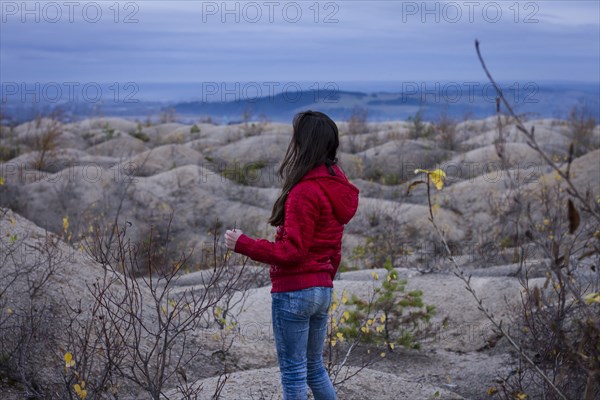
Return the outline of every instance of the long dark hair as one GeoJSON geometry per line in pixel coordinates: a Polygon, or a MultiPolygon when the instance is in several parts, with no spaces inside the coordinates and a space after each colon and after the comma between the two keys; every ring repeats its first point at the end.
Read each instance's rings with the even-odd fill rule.
{"type": "Polygon", "coordinates": [[[284,205],[289,192],[302,178],[308,171],[322,164],[326,165],[330,174],[335,175],[332,165],[337,163],[336,155],[339,144],[339,138],[338,127],[331,118],[320,112],[309,110],[296,114],[293,120],[293,135],[279,170],[279,174],[283,183],[282,190],[273,207],[272,214],[268,221],[273,226],[283,225],[284,215],[284,205]]]}

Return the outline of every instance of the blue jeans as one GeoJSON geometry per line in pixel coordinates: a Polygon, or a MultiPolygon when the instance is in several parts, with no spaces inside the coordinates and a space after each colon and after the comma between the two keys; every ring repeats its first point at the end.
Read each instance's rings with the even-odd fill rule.
{"type": "Polygon", "coordinates": [[[327,330],[328,310],[331,300],[332,288],[322,287],[314,287],[297,291],[272,293],[272,317],[275,342],[281,374],[284,400],[307,400],[307,382],[316,400],[333,400],[337,398],[333,386],[323,365],[323,352],[324,342],[327,330]]]}

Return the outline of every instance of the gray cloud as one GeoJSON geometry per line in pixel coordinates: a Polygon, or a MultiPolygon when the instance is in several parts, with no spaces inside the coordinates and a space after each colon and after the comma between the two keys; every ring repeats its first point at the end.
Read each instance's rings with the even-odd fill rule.
{"type": "MultiPolygon", "coordinates": [[[[236,13],[223,15],[227,22],[221,22],[222,8],[210,15],[202,12],[219,7],[223,2],[165,2],[137,1],[136,8],[121,1],[117,24],[111,2],[101,2],[102,18],[96,23],[87,22],[76,10],[74,23],[69,22],[65,13],[57,23],[49,23],[43,20],[20,22],[20,13],[10,14],[5,4],[18,2],[2,2],[2,19],[0,41],[0,69],[2,81],[130,81],[301,80],[329,81],[342,80],[481,80],[483,76],[475,55],[473,41],[480,38],[486,58],[499,76],[505,79],[571,79],[597,81],[600,64],[600,24],[597,19],[599,4],[595,2],[547,1],[519,3],[518,15],[513,2],[481,2],[470,16],[464,2],[428,2],[428,14],[421,8],[422,2],[357,1],[318,2],[319,15],[311,2],[296,2],[303,14],[297,22],[290,22],[297,16],[289,2],[277,3],[271,23],[264,1],[256,2],[263,13],[259,23],[248,22],[255,17],[248,2],[237,3],[239,23],[235,22],[236,13]],[[501,17],[493,23],[495,4],[500,5],[501,17]],[[138,23],[122,23],[127,14],[138,23]],[[459,8],[462,14],[461,19],[451,12],[459,8]],[[324,23],[327,16],[338,22],[324,23]],[[281,14],[287,4],[288,14],[281,14]]],[[[227,7],[234,10],[236,2],[229,2],[227,7]]]]}

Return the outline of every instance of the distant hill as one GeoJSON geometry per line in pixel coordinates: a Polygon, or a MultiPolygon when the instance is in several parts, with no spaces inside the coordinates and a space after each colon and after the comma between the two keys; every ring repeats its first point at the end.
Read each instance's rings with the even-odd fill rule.
{"type": "MultiPolygon", "coordinates": [[[[180,122],[190,122],[209,117],[214,121],[223,124],[241,122],[244,112],[250,120],[266,119],[276,122],[289,122],[297,111],[309,108],[324,111],[337,120],[347,120],[356,107],[367,110],[369,121],[404,120],[421,110],[424,119],[431,120],[443,113],[460,120],[468,118],[483,118],[495,114],[495,92],[489,83],[463,82],[429,83],[409,82],[372,85],[372,90],[366,83],[359,86],[362,90],[345,90],[325,85],[319,89],[297,85],[290,90],[259,96],[254,93],[271,93],[266,90],[261,91],[258,83],[244,85],[235,84],[210,87],[213,91],[207,92],[204,84],[171,84],[141,83],[129,97],[123,95],[121,101],[115,101],[107,95],[97,102],[53,100],[44,102],[42,97],[38,102],[25,102],[31,94],[8,93],[6,86],[2,86],[2,113],[19,122],[31,119],[38,112],[60,106],[79,118],[98,116],[116,116],[141,119],[156,118],[163,110],[174,109],[180,122]]],[[[529,114],[531,118],[565,118],[572,106],[585,102],[591,114],[600,119],[600,89],[598,83],[547,82],[543,83],[527,82],[501,83],[505,95],[517,112],[529,114]]],[[[114,87],[107,84],[101,92],[113,95],[114,87]]]]}

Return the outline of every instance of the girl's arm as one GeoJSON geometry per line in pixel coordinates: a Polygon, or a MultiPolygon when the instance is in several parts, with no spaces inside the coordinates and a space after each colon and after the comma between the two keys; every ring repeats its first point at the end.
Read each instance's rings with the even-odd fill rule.
{"type": "Polygon", "coordinates": [[[284,206],[284,225],[280,241],[273,242],[263,239],[253,239],[242,233],[235,244],[235,252],[243,254],[256,261],[281,266],[287,266],[301,263],[308,253],[308,249],[312,241],[315,225],[320,213],[318,199],[309,183],[300,182],[289,193],[284,206]]]}

